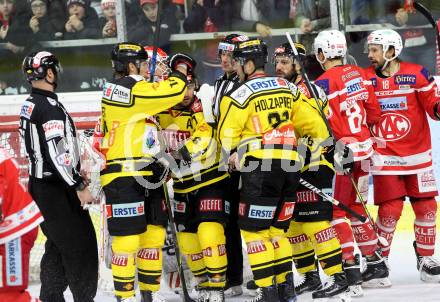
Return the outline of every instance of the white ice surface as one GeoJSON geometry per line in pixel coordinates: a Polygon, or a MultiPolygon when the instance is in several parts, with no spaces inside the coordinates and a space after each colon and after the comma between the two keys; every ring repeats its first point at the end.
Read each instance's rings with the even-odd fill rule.
{"type": "MultiPolygon", "coordinates": [[[[364,297],[356,298],[351,299],[354,302],[429,302],[440,301],[440,283],[436,284],[431,284],[423,283],[419,278],[419,274],[416,268],[416,261],[412,244],[415,236],[410,232],[403,232],[396,234],[393,244],[390,259],[391,270],[390,275],[393,285],[391,288],[383,289],[372,289],[364,290],[364,297]]],[[[112,296],[99,292],[94,300],[97,302],[114,302],[115,300],[112,296]]],[[[176,302],[180,301],[180,297],[169,291],[162,290],[161,294],[167,298],[169,302],[176,302]]],[[[245,301],[250,298],[248,295],[229,299],[225,301],[238,302],[245,301]]],[[[312,301],[311,294],[306,294],[299,297],[298,302],[303,302],[312,301]]],[[[38,297],[39,289],[39,285],[32,285],[30,288],[32,294],[38,297]]],[[[68,290],[65,295],[67,302],[73,302],[73,298],[68,290]]],[[[437,241],[436,251],[439,251],[440,245],[437,241]]]]}

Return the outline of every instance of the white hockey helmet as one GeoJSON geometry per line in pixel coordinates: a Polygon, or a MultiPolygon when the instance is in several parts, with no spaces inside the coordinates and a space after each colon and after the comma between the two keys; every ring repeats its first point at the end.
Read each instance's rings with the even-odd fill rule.
{"type": "Polygon", "coordinates": [[[402,39],[400,35],[396,31],[389,29],[382,29],[380,30],[376,30],[369,34],[367,41],[368,45],[373,44],[382,45],[383,51],[384,52],[383,56],[386,61],[391,61],[398,57],[402,51],[403,47],[402,39]],[[393,46],[395,50],[395,56],[389,59],[385,58],[385,54],[388,50],[390,46],[393,46]]]}
{"type": "Polygon", "coordinates": [[[320,32],[314,41],[314,47],[313,45],[315,55],[318,61],[322,64],[328,59],[339,57],[345,57],[347,50],[347,45],[346,40],[344,34],[337,30],[325,30],[320,32]],[[319,49],[324,54],[325,60],[321,61],[319,60],[318,55],[319,49]]]}

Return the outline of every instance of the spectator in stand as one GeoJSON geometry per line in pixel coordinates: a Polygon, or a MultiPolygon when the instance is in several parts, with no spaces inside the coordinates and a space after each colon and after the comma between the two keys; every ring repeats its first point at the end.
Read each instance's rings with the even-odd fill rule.
{"type": "Polygon", "coordinates": [[[297,0],[294,9],[295,13],[295,27],[299,27],[304,34],[300,38],[300,42],[304,45],[307,50],[312,50],[313,41],[316,35],[309,34],[315,31],[320,31],[331,27],[330,8],[330,0],[317,0],[313,1],[307,0],[297,0]]]}
{"type": "MultiPolygon", "coordinates": [[[[221,0],[198,0],[194,2],[188,16],[184,21],[183,28],[186,33],[203,32],[215,32],[228,30],[225,28],[226,22],[226,10],[221,0]]],[[[196,56],[201,58],[203,66],[203,76],[204,82],[212,85],[219,76],[223,73],[218,60],[217,50],[219,41],[213,39],[197,43],[199,52],[196,56]]]]}
{"type": "Polygon", "coordinates": [[[67,9],[69,17],[65,25],[65,30],[66,32],[64,36],[65,40],[78,39],[83,39],[98,38],[101,36],[99,28],[98,17],[96,11],[92,8],[91,8],[88,0],[67,0],[67,9]]]}
{"type": "Polygon", "coordinates": [[[22,26],[24,19],[21,14],[17,13],[16,8],[16,4],[15,0],[0,0],[0,43],[6,43],[3,50],[0,53],[4,59],[4,55],[13,55],[21,53],[24,51],[29,31],[25,26],[22,26]]]}
{"type": "MultiPolygon", "coordinates": [[[[158,0],[139,0],[139,4],[142,9],[143,13],[139,18],[135,26],[130,29],[128,34],[129,40],[144,45],[153,45],[153,41],[155,30],[155,23],[157,18],[158,8],[158,0]]],[[[161,18],[161,24],[159,44],[158,47],[162,48],[166,52],[170,52],[170,38],[171,34],[179,33],[179,25],[175,13],[174,7],[170,6],[164,8],[161,18]]]]}
{"type": "Polygon", "coordinates": [[[51,21],[56,30],[56,34],[55,35],[57,39],[59,39],[63,38],[64,32],[65,22],[67,18],[67,14],[66,9],[65,0],[47,0],[48,6],[48,13],[51,19],[51,21]]]}
{"type": "MultiPolygon", "coordinates": [[[[416,11],[411,11],[410,7],[405,8],[405,1],[401,0],[391,0],[387,2],[386,10],[388,22],[396,26],[409,27],[398,31],[403,38],[404,46],[404,50],[399,57],[404,61],[410,61],[421,65],[427,68],[431,74],[435,74],[435,60],[436,46],[435,31],[431,28],[412,28],[410,27],[429,24],[426,18],[416,11]]],[[[427,8],[433,15],[436,21],[440,16],[440,1],[436,0],[420,0],[419,2],[427,8]]]]}
{"type": "Polygon", "coordinates": [[[102,33],[102,37],[105,38],[116,37],[117,33],[116,28],[116,0],[102,0],[101,3],[101,7],[103,15],[104,16],[100,18],[99,22],[102,33]]]}
{"type": "Polygon", "coordinates": [[[34,35],[35,41],[42,41],[53,40],[57,38],[57,32],[55,26],[52,21],[48,13],[48,7],[49,3],[45,0],[30,0],[30,5],[32,13],[32,16],[29,21],[29,27],[32,31],[34,35]]]}
{"type": "Polygon", "coordinates": [[[4,71],[2,74],[0,81],[0,94],[17,94],[19,84],[22,78],[17,67],[21,63],[21,58],[20,54],[24,52],[29,43],[29,37],[31,34],[29,27],[23,25],[28,22],[29,15],[26,9],[27,3],[22,0],[17,2],[16,0],[0,0],[0,70],[4,71]]]}

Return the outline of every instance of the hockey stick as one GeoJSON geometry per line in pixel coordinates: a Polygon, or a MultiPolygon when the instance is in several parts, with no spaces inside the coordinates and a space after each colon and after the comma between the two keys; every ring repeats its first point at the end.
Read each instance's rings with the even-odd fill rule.
{"type": "Polygon", "coordinates": [[[157,56],[158,46],[160,35],[161,17],[163,2],[163,0],[158,0],[158,7],[156,20],[155,25],[155,29],[153,47],[153,52],[151,60],[150,71],[149,69],[150,75],[149,83],[154,81],[155,68],[156,70],[157,56]]]}
{"type": "MultiPolygon", "coordinates": [[[[180,251],[179,244],[177,238],[177,230],[175,224],[172,210],[166,181],[164,181],[163,186],[164,195],[165,199],[165,203],[167,210],[168,220],[170,225],[171,231],[175,244],[175,253],[178,266],[178,271],[180,278],[182,287],[184,302],[195,302],[189,295],[182,264],[180,251]]],[[[154,78],[157,60],[157,56],[158,46],[160,34],[161,17],[163,2],[163,0],[158,0],[158,11],[155,26],[155,32],[153,46],[153,52],[151,60],[150,70],[150,77],[149,82],[153,82],[154,78]]],[[[162,143],[166,143],[164,139],[162,139],[162,143]]],[[[156,128],[157,126],[160,130],[160,126],[156,124],[156,128]]]]}
{"type": "Polygon", "coordinates": [[[366,222],[367,218],[356,212],[334,198],[329,196],[316,187],[312,185],[312,184],[301,178],[300,179],[300,184],[312,191],[323,198],[325,200],[340,208],[350,214],[354,217],[355,217],[362,222],[366,222]]]}
{"type": "Polygon", "coordinates": [[[307,88],[310,92],[316,103],[322,118],[326,126],[330,136],[334,139],[333,133],[326,117],[322,107],[318,100],[316,93],[311,84],[308,76],[306,72],[303,64],[301,60],[298,52],[291,37],[289,32],[286,32],[286,36],[289,43],[293,51],[297,61],[301,68],[301,74],[304,80],[304,82],[307,88]]]}
{"type": "Polygon", "coordinates": [[[350,172],[350,175],[349,175],[352,185],[355,190],[357,197],[361,203],[367,215],[369,220],[373,227],[373,229],[379,241],[382,246],[387,247],[389,246],[387,239],[379,235],[376,224],[375,224],[369,211],[366,205],[366,203],[356,184],[352,174],[350,172]]]}
{"type": "MultiPolygon", "coordinates": [[[[323,109],[320,105],[317,98],[315,91],[313,90],[306,72],[305,73],[304,67],[301,61],[297,50],[289,33],[286,31],[286,36],[292,48],[297,59],[298,63],[301,67],[301,73],[304,79],[306,85],[308,89],[311,93],[315,100],[320,111],[322,117],[325,123],[330,135],[334,138],[333,133],[323,111],[323,109]]],[[[388,246],[388,241],[383,237],[379,236],[377,231],[377,227],[374,223],[370,214],[366,206],[366,204],[358,189],[353,177],[352,173],[348,173],[353,187],[371,223],[380,243],[384,246],[388,246]]],[[[356,213],[346,206],[336,201],[339,204],[334,204],[349,213],[361,221],[361,222],[365,222],[366,218],[357,213],[356,213]],[[354,212],[357,215],[353,215],[354,212]],[[359,216],[363,218],[359,219],[359,216]]],[[[304,183],[303,185],[307,187],[304,183]]]]}
{"type": "Polygon", "coordinates": [[[180,278],[183,295],[183,302],[195,302],[189,295],[185,277],[183,269],[181,252],[180,251],[178,239],[176,226],[174,218],[166,180],[169,171],[173,165],[173,158],[166,152],[167,148],[167,142],[164,134],[163,133],[162,129],[158,123],[154,118],[148,118],[151,123],[152,121],[155,125],[157,130],[157,139],[159,146],[159,150],[153,157],[156,161],[163,165],[165,169],[165,173],[162,173],[161,178],[159,182],[163,181],[162,187],[163,187],[164,196],[168,219],[172,237],[174,241],[174,245],[175,253],[178,269],[178,273],[180,278]]]}
{"type": "Polygon", "coordinates": [[[178,241],[177,236],[177,231],[174,219],[170,201],[169,194],[167,186],[165,181],[163,187],[165,199],[165,202],[168,214],[168,219],[170,224],[171,232],[175,245],[175,254],[177,261],[178,268],[178,272],[180,277],[182,287],[184,302],[195,302],[189,295],[182,264],[182,260],[178,241]]]}
{"type": "Polygon", "coordinates": [[[437,44],[439,48],[440,46],[440,33],[437,24],[432,15],[427,8],[420,3],[416,1],[413,2],[413,7],[425,17],[429,22],[436,32],[437,44]]]}

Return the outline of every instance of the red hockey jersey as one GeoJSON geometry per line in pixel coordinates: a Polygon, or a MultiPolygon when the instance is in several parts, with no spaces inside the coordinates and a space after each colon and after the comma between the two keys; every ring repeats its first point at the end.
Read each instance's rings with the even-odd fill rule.
{"type": "Polygon", "coordinates": [[[38,226],[43,220],[43,218],[35,202],[33,201],[31,196],[19,182],[19,172],[17,164],[13,158],[8,153],[5,149],[0,148],[0,203],[3,219],[0,220],[0,245],[23,235],[38,226]]]}
{"type": "Polygon", "coordinates": [[[432,169],[432,156],[430,131],[426,113],[437,121],[434,111],[434,104],[440,101],[439,88],[427,70],[421,65],[405,62],[401,62],[399,71],[391,77],[385,78],[377,76],[372,66],[365,70],[375,89],[375,93],[381,106],[381,118],[379,123],[372,128],[372,132],[375,138],[375,152],[372,158],[372,173],[378,175],[398,175],[413,174],[432,169]]]}
{"type": "Polygon", "coordinates": [[[371,81],[368,80],[363,69],[353,65],[336,66],[328,70],[317,79],[315,83],[322,88],[328,97],[329,110],[328,119],[331,128],[336,139],[345,143],[353,152],[354,160],[357,161],[370,157],[373,152],[371,135],[367,125],[371,125],[377,123],[380,117],[380,108],[375,96],[371,81]]]}

